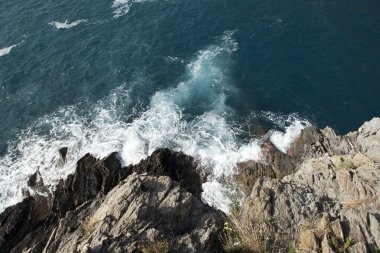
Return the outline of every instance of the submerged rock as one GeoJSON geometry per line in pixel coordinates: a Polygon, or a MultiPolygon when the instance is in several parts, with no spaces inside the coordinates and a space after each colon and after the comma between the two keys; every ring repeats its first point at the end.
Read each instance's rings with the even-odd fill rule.
{"type": "Polygon", "coordinates": [[[63,147],[58,150],[60,154],[62,161],[65,162],[66,160],[67,155],[68,151],[68,147],[63,147]]]}

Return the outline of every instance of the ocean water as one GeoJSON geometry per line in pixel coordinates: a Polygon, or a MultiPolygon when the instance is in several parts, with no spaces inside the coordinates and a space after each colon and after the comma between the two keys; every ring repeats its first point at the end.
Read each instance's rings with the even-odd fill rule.
{"type": "Polygon", "coordinates": [[[0,4],[0,211],[22,199],[21,192],[29,175],[39,169],[46,183],[53,185],[73,171],[77,160],[87,152],[102,157],[113,151],[119,151],[125,164],[136,163],[158,148],[167,147],[193,155],[210,175],[208,182],[203,185],[205,201],[227,212],[232,189],[221,182],[233,175],[235,162],[260,159],[260,142],[264,133],[284,152],[303,127],[313,124],[320,127],[328,125],[342,133],[354,130],[366,120],[379,115],[380,103],[380,2],[375,0],[363,1],[341,1],[313,0],[309,1],[203,0],[113,0],[12,1],[2,0],[0,4]],[[58,148],[69,146],[68,161],[63,167],[58,165],[58,148]]]}

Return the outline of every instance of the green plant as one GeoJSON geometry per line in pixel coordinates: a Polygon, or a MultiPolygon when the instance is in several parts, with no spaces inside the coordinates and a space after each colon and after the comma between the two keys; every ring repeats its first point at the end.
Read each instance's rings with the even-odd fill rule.
{"type": "Polygon", "coordinates": [[[232,224],[227,221],[224,223],[223,233],[220,238],[223,245],[223,249],[228,253],[235,253],[240,252],[242,251],[242,247],[237,234],[232,226],[232,224]]]}
{"type": "Polygon", "coordinates": [[[334,249],[334,250],[339,251],[339,243],[337,239],[333,234],[330,238],[330,241],[334,249]]]}
{"type": "Polygon", "coordinates": [[[140,247],[141,252],[144,253],[167,253],[171,252],[170,245],[168,241],[164,239],[153,242],[148,242],[144,244],[140,247]]]}
{"type": "Polygon", "coordinates": [[[350,170],[357,169],[357,167],[354,162],[353,162],[349,160],[346,160],[341,163],[340,164],[338,167],[338,169],[343,169],[350,170]]]}
{"type": "Polygon", "coordinates": [[[344,242],[343,251],[346,252],[353,244],[353,240],[352,242],[351,238],[347,238],[345,244],[344,242]]]}
{"type": "Polygon", "coordinates": [[[380,253],[380,250],[376,243],[374,245],[375,251],[376,253],[380,253]]]}
{"type": "Polygon", "coordinates": [[[253,199],[252,198],[248,198],[247,201],[248,204],[251,209],[253,207],[255,203],[253,199]]]}
{"type": "Polygon", "coordinates": [[[289,253],[296,253],[296,252],[293,245],[293,241],[291,241],[289,247],[289,253]]]}
{"type": "Polygon", "coordinates": [[[236,212],[240,211],[241,207],[240,201],[237,199],[231,199],[232,203],[231,201],[230,208],[232,212],[236,212]]]}
{"type": "Polygon", "coordinates": [[[347,239],[346,237],[346,241],[342,242],[344,241],[339,240],[333,235],[332,234],[329,238],[335,252],[343,253],[347,253],[349,249],[354,243],[352,239],[348,237],[347,239]]]}

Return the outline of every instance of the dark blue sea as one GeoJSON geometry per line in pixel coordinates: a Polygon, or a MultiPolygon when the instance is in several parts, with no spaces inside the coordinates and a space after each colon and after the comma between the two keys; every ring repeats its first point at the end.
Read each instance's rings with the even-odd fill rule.
{"type": "Polygon", "coordinates": [[[22,199],[21,192],[29,175],[39,169],[45,182],[52,185],[73,171],[77,160],[87,152],[102,157],[117,150],[125,164],[136,163],[159,147],[166,147],[193,155],[211,175],[204,187],[203,199],[225,211],[229,202],[225,188],[218,179],[233,175],[235,162],[260,158],[260,141],[264,133],[284,152],[303,127],[313,124],[319,127],[330,126],[342,134],[356,129],[365,121],[380,114],[380,0],[357,1],[299,0],[280,1],[234,0],[58,0],[0,0],[0,211],[22,199]],[[58,149],[62,147],[69,147],[68,162],[63,166],[58,163],[58,149]]]}

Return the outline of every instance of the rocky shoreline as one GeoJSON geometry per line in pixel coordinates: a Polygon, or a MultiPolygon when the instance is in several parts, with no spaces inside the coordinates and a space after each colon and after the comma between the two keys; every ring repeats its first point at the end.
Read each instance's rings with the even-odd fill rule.
{"type": "Polygon", "coordinates": [[[116,152],[102,159],[97,159],[88,153],[78,161],[75,172],[59,182],[53,193],[46,189],[38,172],[30,177],[24,200],[0,213],[0,252],[184,252],[380,252],[380,118],[374,118],[356,131],[338,137],[331,128],[319,129],[309,127],[304,129],[285,154],[280,151],[268,140],[262,142],[262,161],[248,161],[236,165],[237,173],[235,180],[246,197],[242,206],[238,206],[228,215],[204,203],[201,197],[203,183],[207,177],[197,167],[196,161],[192,157],[165,149],[158,150],[137,165],[122,166],[116,152]]]}

